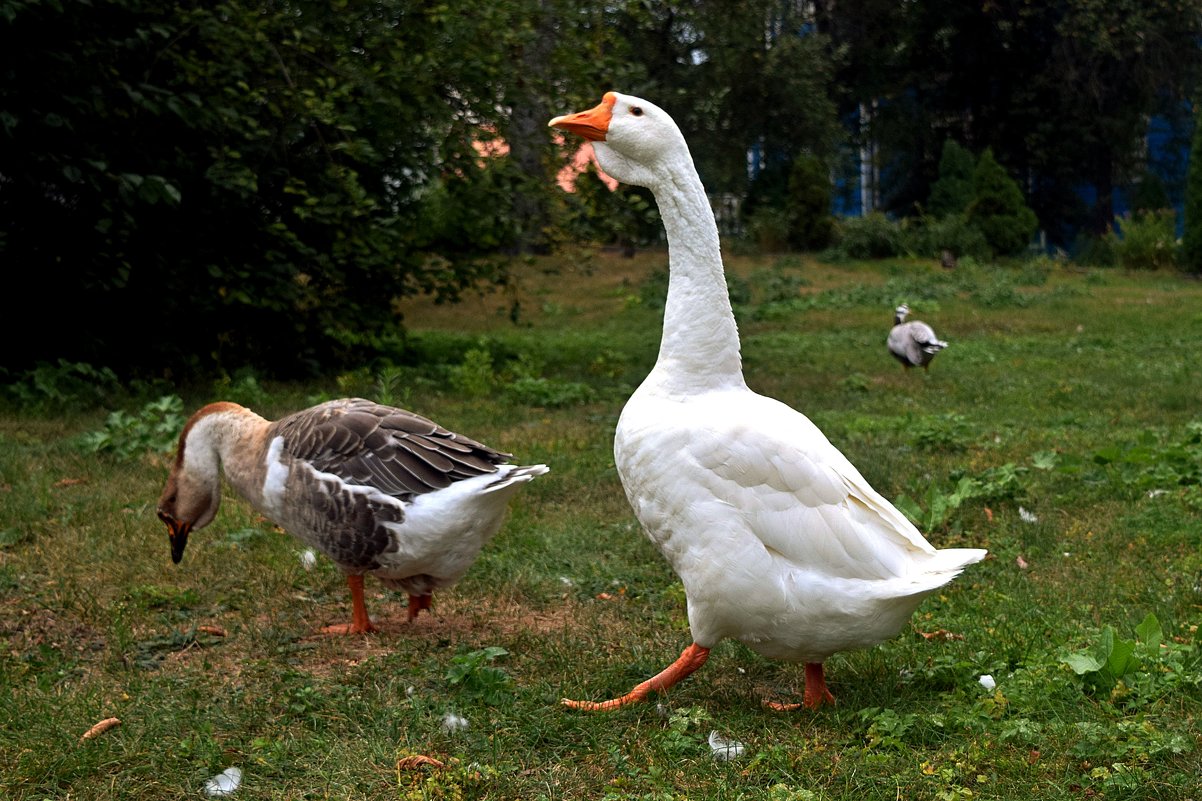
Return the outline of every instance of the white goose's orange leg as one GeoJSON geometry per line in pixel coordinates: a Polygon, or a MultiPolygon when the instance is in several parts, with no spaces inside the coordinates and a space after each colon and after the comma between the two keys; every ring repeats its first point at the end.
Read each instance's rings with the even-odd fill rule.
{"type": "Polygon", "coordinates": [[[420,595],[408,594],[407,620],[411,621],[415,619],[420,611],[430,609],[432,601],[432,594],[420,595]]]}
{"type": "Polygon", "coordinates": [[[825,684],[823,663],[806,663],[805,668],[805,687],[803,703],[808,709],[814,709],[825,703],[835,704],[835,698],[825,684]]]}
{"type": "Polygon", "coordinates": [[[637,685],[627,694],[617,698],[602,702],[578,701],[563,698],[560,703],[571,708],[589,711],[608,711],[642,700],[653,691],[662,691],[672,686],[702,666],[708,658],[710,649],[693,643],[687,647],[676,661],[652,678],[637,685]]]}
{"type": "Polygon", "coordinates": [[[328,626],[323,629],[324,632],[334,634],[359,634],[376,632],[377,628],[371,622],[366,609],[364,598],[364,576],[360,575],[347,575],[347,583],[351,593],[352,601],[352,622],[348,624],[340,624],[328,626]]]}
{"type": "Polygon", "coordinates": [[[784,704],[778,702],[764,701],[765,706],[778,711],[794,711],[804,705],[807,709],[815,709],[825,703],[835,704],[835,699],[825,684],[823,663],[805,663],[805,686],[803,703],[784,704]]]}

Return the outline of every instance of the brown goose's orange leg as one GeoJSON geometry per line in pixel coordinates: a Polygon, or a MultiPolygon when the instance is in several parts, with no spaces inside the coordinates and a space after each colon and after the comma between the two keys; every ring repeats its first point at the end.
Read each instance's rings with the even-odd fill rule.
{"type": "Polygon", "coordinates": [[[577,701],[566,699],[561,700],[562,704],[571,708],[589,711],[607,711],[640,701],[653,691],[662,691],[672,686],[702,666],[708,658],[710,649],[693,643],[684,650],[678,659],[664,670],[652,678],[637,685],[626,695],[603,702],[577,701]]]}
{"type": "Polygon", "coordinates": [[[432,601],[432,594],[420,595],[408,594],[408,605],[407,618],[410,622],[415,619],[420,611],[430,609],[432,601]]]}
{"type": "Polygon", "coordinates": [[[324,632],[334,634],[356,634],[377,632],[377,628],[371,622],[366,609],[364,598],[364,576],[360,575],[347,575],[347,583],[351,593],[352,603],[352,622],[348,624],[340,624],[328,626],[323,629],[324,632]]]}
{"type": "Polygon", "coordinates": [[[835,699],[825,684],[823,663],[805,663],[805,690],[802,704],[785,704],[777,702],[764,701],[765,705],[772,709],[779,711],[793,711],[798,709],[803,705],[809,709],[815,709],[825,703],[835,704],[835,699]]]}

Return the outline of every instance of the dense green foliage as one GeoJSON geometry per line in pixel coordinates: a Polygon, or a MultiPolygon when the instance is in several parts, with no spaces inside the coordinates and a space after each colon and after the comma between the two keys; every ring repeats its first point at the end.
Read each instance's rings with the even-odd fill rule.
{"type": "MultiPolygon", "coordinates": [[[[551,115],[592,105],[608,87],[644,94],[669,110],[681,125],[708,189],[726,199],[747,197],[746,232],[772,246],[819,247],[825,236],[819,175],[847,176],[860,144],[877,152],[885,212],[906,217],[945,191],[935,181],[943,143],[954,140],[975,153],[987,147],[1029,190],[1027,201],[1057,245],[1083,220],[1098,234],[1110,224],[1110,188],[1137,185],[1176,200],[1182,187],[1158,181],[1141,148],[1150,115],[1181,137],[1191,124],[1185,102],[1196,87],[1201,0],[997,4],[861,2],[793,4],[762,0],[595,4],[569,0],[330,3],[302,0],[166,5],[137,0],[0,0],[0,256],[34,300],[13,311],[14,329],[30,333],[4,367],[17,370],[65,359],[155,378],[234,369],[247,364],[282,374],[307,374],[370,355],[404,337],[397,304],[416,294],[451,300],[473,286],[507,281],[499,254],[547,252],[573,238],[633,247],[656,241],[654,213],[645,196],[566,198],[552,177],[578,143],[560,145],[544,125],[551,115]],[[749,186],[748,154],[764,165],[762,186],[749,186]],[[866,124],[844,136],[840,126],[863,110],[866,124]],[[1082,187],[1097,190],[1095,208],[1084,208],[1082,187]]],[[[955,224],[942,224],[957,253],[975,249],[955,224]]]]}
{"type": "Polygon", "coordinates": [[[297,384],[242,378],[181,389],[185,413],[214,398],[244,398],[271,417],[338,394],[387,398],[550,470],[515,497],[507,523],[456,588],[435,594],[433,612],[407,623],[403,596],[367,578],[367,605],[381,633],[360,637],[322,636],[321,627],[346,620],[350,606],[344,575],[227,492],[216,521],[192,535],[183,563],[174,566],[154,507],[168,469],[158,431],[179,403],[155,386],[126,393],[103,370],[62,363],[8,394],[23,404],[0,412],[0,795],[7,801],[202,798],[205,780],[233,765],[244,773],[237,799],[704,801],[1062,801],[1067,798],[1196,801],[1202,756],[1196,725],[1202,713],[1202,426],[1196,397],[1202,374],[1187,345],[1202,338],[1202,285],[1173,273],[1084,270],[1048,261],[941,269],[927,261],[897,259],[829,265],[802,256],[728,257],[749,385],[804,411],[884,496],[901,502],[937,547],[988,547],[991,556],[924,601],[903,633],[871,650],[838,654],[826,663],[836,706],[780,714],[760,702],[798,700],[805,671],[724,640],[699,672],[646,703],[601,716],[568,711],[559,698],[607,699],[660,670],[689,642],[684,593],[668,564],[639,530],[613,467],[613,430],[622,404],[653,363],[659,341],[664,253],[519,259],[505,292],[465,299],[465,308],[406,306],[421,365],[386,370],[357,365],[335,378],[297,384]],[[895,304],[903,300],[951,343],[926,374],[902,371],[883,346],[895,304]],[[122,724],[88,741],[79,736],[110,715],[122,724]],[[510,325],[506,312],[515,295],[527,311],[522,326],[510,325]],[[446,765],[405,767],[418,755],[446,765]]]}
{"type": "Polygon", "coordinates": [[[976,161],[971,152],[953,140],[949,139],[944,142],[938,170],[938,178],[932,183],[925,209],[926,214],[936,217],[965,213],[972,201],[974,192],[973,179],[976,161]]]}
{"type": "Polygon", "coordinates": [[[788,191],[785,208],[789,218],[789,242],[795,248],[807,251],[820,250],[828,245],[832,236],[833,221],[830,209],[830,186],[829,171],[819,158],[806,154],[795,159],[788,179],[788,191]]]}
{"type": "Polygon", "coordinates": [[[1107,234],[1105,238],[1119,265],[1127,269],[1152,270],[1175,267],[1178,263],[1178,247],[1176,237],[1176,216],[1174,210],[1165,210],[1138,212],[1116,221],[1118,230],[1107,234]]]}
{"type": "Polygon", "coordinates": [[[1038,222],[1034,213],[1026,204],[1021,189],[994,157],[991,150],[987,149],[978,160],[973,172],[972,200],[967,210],[968,222],[980,229],[990,247],[996,255],[1006,256],[1018,253],[1029,245],[1038,227],[1038,222]]]}
{"type": "Polygon", "coordinates": [[[1188,173],[1184,198],[1184,232],[1182,238],[1182,257],[1185,267],[1194,273],[1202,273],[1202,124],[1195,124],[1189,155],[1188,173]]]}
{"type": "Polygon", "coordinates": [[[914,254],[929,258],[943,258],[945,253],[949,254],[954,258],[967,256],[982,261],[987,260],[992,254],[991,247],[979,227],[970,221],[966,214],[958,213],[937,218],[929,216],[922,218],[914,228],[912,236],[914,254]]]}
{"type": "MultiPolygon", "coordinates": [[[[119,0],[77,6],[10,0],[0,10],[7,45],[0,103],[5,108],[0,151],[0,207],[7,227],[0,243],[8,263],[20,266],[35,297],[54,298],[55,313],[72,324],[48,326],[22,350],[16,364],[59,356],[174,372],[250,363],[292,374],[344,359],[398,328],[394,300],[419,292],[450,298],[481,279],[498,280],[492,264],[479,260],[513,246],[533,224],[518,203],[531,182],[551,183],[518,171],[516,160],[481,160],[476,144],[504,133],[515,116],[498,116],[495,105],[507,95],[496,83],[529,30],[514,6],[476,9],[470,16],[420,2],[332,9],[325,3],[227,3],[199,8],[119,0]]],[[[540,129],[534,154],[549,166],[550,141],[540,129]]],[[[549,114],[543,104],[534,111],[541,127],[549,114]]]]}

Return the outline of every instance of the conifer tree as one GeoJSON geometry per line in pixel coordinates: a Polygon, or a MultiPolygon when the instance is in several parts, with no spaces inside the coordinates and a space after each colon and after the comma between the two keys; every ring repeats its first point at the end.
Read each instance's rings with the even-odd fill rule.
{"type": "Polygon", "coordinates": [[[1038,221],[1034,213],[1026,204],[1020,188],[995,159],[991,150],[987,148],[978,161],[973,174],[973,199],[968,209],[968,221],[979,228],[996,255],[1012,255],[1019,252],[1029,244],[1038,227],[1038,221]]]}
{"type": "Polygon", "coordinates": [[[1202,273],[1202,125],[1198,122],[1202,119],[1201,115],[1196,118],[1189,156],[1184,202],[1184,227],[1181,256],[1184,267],[1191,272],[1202,273]]]}
{"type": "Polygon", "coordinates": [[[939,218],[951,214],[962,214],[973,200],[973,175],[975,167],[975,160],[971,152],[952,139],[944,141],[939,167],[939,177],[931,186],[926,212],[933,217],[939,218]]]}

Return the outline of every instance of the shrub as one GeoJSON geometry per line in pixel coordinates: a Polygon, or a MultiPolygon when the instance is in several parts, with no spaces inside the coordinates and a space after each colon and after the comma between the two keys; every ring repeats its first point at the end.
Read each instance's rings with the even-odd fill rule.
{"type": "Polygon", "coordinates": [[[162,397],[146,404],[135,416],[121,410],[111,412],[102,430],[85,433],[78,440],[79,448],[86,453],[108,453],[121,460],[130,460],[148,453],[168,454],[174,449],[180,432],[186,421],[183,412],[183,401],[177,396],[172,395],[162,397]]]}
{"type": "Polygon", "coordinates": [[[787,248],[789,239],[789,221],[787,213],[781,209],[762,205],[748,216],[746,225],[749,237],[761,253],[771,253],[783,251],[787,248]]]}
{"type": "Polygon", "coordinates": [[[838,250],[845,256],[855,259],[884,258],[908,255],[905,232],[900,224],[890,220],[882,213],[874,212],[864,217],[843,219],[838,223],[838,250]]]}
{"type": "Polygon", "coordinates": [[[1110,231],[1106,234],[1119,265],[1129,270],[1154,270],[1164,267],[1170,267],[1176,265],[1175,212],[1169,209],[1159,211],[1139,213],[1116,219],[1116,225],[1120,232],[1110,231]]]}
{"type": "Polygon", "coordinates": [[[550,407],[560,407],[585,403],[593,400],[594,392],[588,384],[533,376],[519,376],[506,386],[504,391],[507,397],[518,403],[531,406],[550,407]]]}
{"type": "Polygon", "coordinates": [[[833,230],[833,219],[830,212],[831,185],[828,170],[819,158],[809,155],[802,155],[797,158],[789,175],[786,211],[789,225],[789,243],[795,247],[804,250],[815,250],[824,248],[830,243],[833,230]]]}
{"type": "Polygon", "coordinates": [[[1034,213],[1026,204],[1019,186],[996,160],[991,150],[986,149],[977,164],[973,176],[974,198],[968,209],[968,220],[980,230],[996,255],[1012,255],[1024,249],[1030,242],[1038,227],[1038,221],[1034,213]]]}
{"type": "Polygon", "coordinates": [[[1117,256],[1111,238],[1082,234],[1074,242],[1072,249],[1074,261],[1081,265],[1093,267],[1114,267],[1118,264],[1117,256]]]}
{"type": "Polygon", "coordinates": [[[933,258],[939,258],[944,251],[949,251],[958,258],[969,257],[982,261],[987,260],[990,255],[990,246],[981,230],[969,222],[964,213],[956,213],[937,218],[927,217],[922,219],[921,224],[912,230],[910,241],[911,247],[918,255],[933,258]]]}
{"type": "Polygon", "coordinates": [[[459,365],[452,366],[449,370],[449,382],[456,392],[467,397],[480,398],[487,396],[491,391],[496,381],[492,355],[485,346],[468,350],[464,355],[463,360],[459,365]]]}
{"type": "MultiPolygon", "coordinates": [[[[120,385],[117,375],[107,367],[98,368],[84,362],[72,362],[59,358],[56,364],[41,363],[17,376],[16,380],[3,386],[1,393],[23,409],[55,412],[69,407],[80,408],[90,408],[100,404],[119,391],[120,385]]],[[[0,370],[0,376],[7,376],[7,371],[0,370]]]]}

